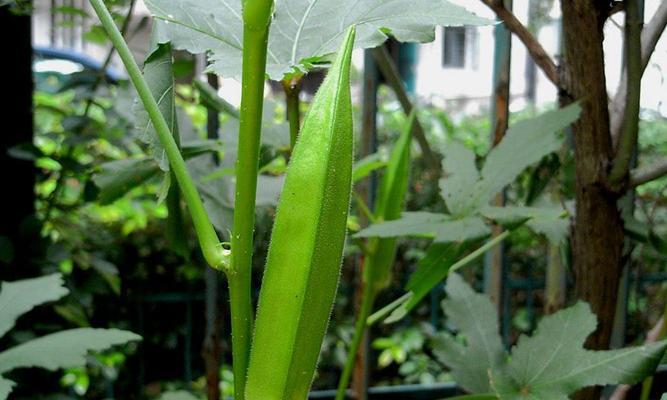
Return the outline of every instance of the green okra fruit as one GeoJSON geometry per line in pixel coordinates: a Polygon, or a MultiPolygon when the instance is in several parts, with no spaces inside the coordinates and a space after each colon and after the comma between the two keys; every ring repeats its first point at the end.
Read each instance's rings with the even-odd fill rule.
{"type": "MultiPolygon", "coordinates": [[[[415,117],[414,112],[411,113],[401,134],[393,149],[382,179],[380,185],[374,209],[374,215],[375,223],[394,220],[400,218],[409,184],[410,156],[412,133],[415,117]]],[[[364,279],[367,287],[371,287],[374,294],[388,285],[391,279],[391,268],[395,260],[397,249],[397,238],[372,238],[369,243],[370,254],[366,255],[364,267],[364,279]]]]}
{"type": "Polygon", "coordinates": [[[313,379],[319,353],[330,315],[339,279],[351,193],[351,176],[353,160],[353,128],[350,89],[350,66],[355,34],[354,28],[350,28],[334,63],[307,113],[289,165],[276,216],[259,300],[245,394],[248,400],[306,399],[313,379]]]}

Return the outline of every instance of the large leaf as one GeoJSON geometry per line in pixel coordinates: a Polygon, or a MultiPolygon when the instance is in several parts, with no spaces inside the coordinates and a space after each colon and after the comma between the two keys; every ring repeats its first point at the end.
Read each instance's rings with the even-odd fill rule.
{"type": "Polygon", "coordinates": [[[68,289],[63,286],[62,276],[59,274],[53,274],[47,276],[31,279],[22,280],[13,282],[3,282],[0,291],[0,337],[10,330],[15,324],[16,319],[36,306],[48,302],[57,300],[63,297],[69,293],[68,289]]]}
{"type": "Polygon", "coordinates": [[[451,274],[447,281],[446,290],[448,297],[442,302],[443,309],[449,321],[461,332],[465,339],[465,345],[448,334],[444,333],[434,338],[434,353],[439,360],[449,367],[453,376],[458,384],[467,391],[475,393],[483,393],[491,391],[489,380],[490,371],[499,367],[504,361],[506,354],[499,334],[498,315],[488,297],[474,292],[471,287],[464,282],[459,274],[451,274]]]}
{"type": "Polygon", "coordinates": [[[443,165],[445,176],[440,183],[445,201],[452,215],[467,216],[475,213],[482,207],[488,205],[491,199],[505,187],[514,181],[523,170],[561,147],[563,142],[561,131],[577,119],[580,113],[580,106],[576,103],[565,108],[549,112],[535,118],[519,122],[510,128],[501,142],[489,153],[479,175],[474,163],[474,154],[462,145],[452,144],[445,150],[443,165]]]}
{"type": "Polygon", "coordinates": [[[112,346],[140,340],[140,336],[131,332],[113,329],[78,328],[59,332],[47,335],[22,344],[0,353],[0,374],[18,368],[38,367],[53,370],[83,365],[85,365],[87,352],[106,350],[112,346]]]}
{"type": "Polygon", "coordinates": [[[637,347],[608,351],[590,351],[583,348],[586,337],[596,329],[596,318],[586,303],[579,302],[574,306],[542,319],[532,337],[522,336],[513,350],[511,358],[506,367],[499,371],[494,371],[492,375],[493,386],[502,399],[567,399],[569,395],[582,388],[590,386],[623,383],[630,384],[635,383],[654,372],[667,347],[667,341],[637,347]]]}
{"type": "MultiPolygon", "coordinates": [[[[270,32],[267,65],[267,73],[272,79],[281,80],[285,74],[297,70],[304,72],[308,70],[310,65],[325,55],[333,53],[340,45],[347,28],[357,24],[357,35],[356,48],[373,48],[385,41],[389,33],[400,41],[425,42],[434,40],[434,30],[436,26],[481,25],[491,23],[445,0],[348,0],[334,1],[312,0],[277,0],[270,32]]],[[[190,51],[197,54],[209,51],[213,69],[220,75],[239,78],[241,70],[242,35],[241,0],[145,0],[146,4],[157,20],[158,39],[161,43],[171,41],[176,48],[190,51]]]]}
{"type": "Polygon", "coordinates": [[[418,236],[433,237],[437,243],[458,242],[464,242],[469,240],[478,239],[488,235],[491,231],[484,223],[481,218],[475,217],[471,217],[459,219],[454,219],[444,214],[438,214],[426,212],[404,212],[401,218],[396,220],[372,225],[356,234],[355,237],[377,237],[418,236]]]}

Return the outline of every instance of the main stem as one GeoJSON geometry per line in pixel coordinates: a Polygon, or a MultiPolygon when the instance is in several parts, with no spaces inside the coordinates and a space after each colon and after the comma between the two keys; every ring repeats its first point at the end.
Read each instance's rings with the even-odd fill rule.
{"type": "Polygon", "coordinates": [[[371,312],[376,295],[372,287],[372,282],[365,282],[364,284],[362,301],[355,325],[355,330],[346,361],[338,386],[336,396],[336,400],[344,400],[347,389],[355,366],[356,356],[368,326],[367,320],[371,312]]]}
{"type": "Polygon", "coordinates": [[[243,41],[242,95],[241,101],[239,139],[236,166],[236,184],[233,233],[231,241],[232,253],[231,271],[228,275],[232,326],[232,348],[235,389],[235,399],[243,400],[245,396],[245,387],[252,333],[253,315],[251,296],[251,279],[256,191],[261,133],[263,102],[269,26],[273,4],[273,0],[244,0],[243,5],[244,32],[243,41]]]}
{"type": "Polygon", "coordinates": [[[164,148],[172,171],[175,176],[191,215],[193,222],[204,257],[210,266],[217,269],[227,269],[228,265],[227,256],[220,243],[216,233],[200,198],[195,185],[187,170],[185,162],[166,121],[161,113],[157,103],[134,58],[128,46],[105,5],[103,0],[89,0],[118,53],[143,104],[154,126],[161,144],[164,148]]]}

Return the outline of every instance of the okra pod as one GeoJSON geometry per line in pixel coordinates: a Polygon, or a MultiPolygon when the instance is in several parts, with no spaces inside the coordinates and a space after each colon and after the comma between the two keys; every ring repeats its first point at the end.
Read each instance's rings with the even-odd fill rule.
{"type": "Polygon", "coordinates": [[[291,159],[277,210],[259,301],[245,394],[248,400],[306,399],[311,385],[322,341],[326,330],[338,284],[350,203],[353,154],[353,128],[349,78],[351,55],[354,43],[354,28],[350,28],[344,40],[342,46],[305,119],[291,159]]]}

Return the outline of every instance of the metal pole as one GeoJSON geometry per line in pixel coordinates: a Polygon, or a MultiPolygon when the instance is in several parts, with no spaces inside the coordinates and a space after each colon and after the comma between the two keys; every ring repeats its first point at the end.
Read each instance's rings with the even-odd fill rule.
{"type": "MultiPolygon", "coordinates": [[[[492,127],[491,136],[492,146],[496,146],[503,139],[508,127],[510,92],[511,52],[511,32],[502,24],[497,24],[494,29],[495,43],[494,56],[493,95],[491,105],[491,115],[492,127]]],[[[490,297],[500,315],[503,308],[504,262],[504,247],[502,243],[486,255],[484,273],[484,290],[490,297]]],[[[505,202],[505,193],[500,193],[493,200],[493,206],[503,206],[505,202]]],[[[512,0],[504,0],[505,9],[512,10],[512,0]]],[[[502,227],[493,227],[493,238],[501,233],[502,227]]],[[[501,331],[503,324],[501,319],[501,331]]]]}

